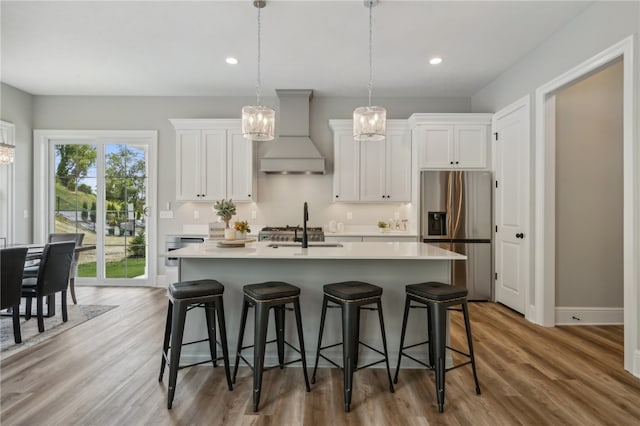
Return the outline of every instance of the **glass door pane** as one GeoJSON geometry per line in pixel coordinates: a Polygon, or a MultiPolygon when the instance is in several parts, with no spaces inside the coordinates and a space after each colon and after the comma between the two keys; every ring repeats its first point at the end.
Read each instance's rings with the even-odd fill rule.
{"type": "Polygon", "coordinates": [[[145,215],[147,179],[146,172],[146,147],[127,144],[105,144],[105,172],[104,176],[105,194],[105,278],[143,278],[147,276],[147,263],[146,224],[145,215]]]}
{"type": "MultiPolygon", "coordinates": [[[[54,220],[53,233],[85,233],[83,244],[96,244],[96,226],[97,184],[96,163],[97,147],[92,144],[56,144],[54,149],[55,183],[53,208],[55,216],[54,220]]],[[[78,277],[96,277],[96,255],[95,250],[81,253],[78,266],[78,277]]]]}

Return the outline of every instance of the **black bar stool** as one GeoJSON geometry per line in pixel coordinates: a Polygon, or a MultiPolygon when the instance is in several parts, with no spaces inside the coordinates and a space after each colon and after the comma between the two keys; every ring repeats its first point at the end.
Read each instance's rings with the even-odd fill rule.
{"type": "Polygon", "coordinates": [[[323,285],[324,293],[317,353],[311,382],[315,384],[317,366],[320,357],[337,367],[343,369],[344,377],[344,393],[345,411],[349,413],[352,394],[353,375],[355,371],[385,362],[388,375],[390,393],[394,392],[389,366],[385,331],[381,301],[382,288],[368,283],[355,281],[350,281],[323,285]],[[359,341],[360,310],[378,310],[384,353],[364,343],[359,341]],[[342,318],[343,342],[321,347],[327,308],[337,308],[341,308],[342,318]],[[359,343],[385,357],[381,360],[365,365],[357,367],[359,343]],[[321,354],[322,350],[343,344],[343,367],[321,354]],[[376,308],[364,306],[376,303],[376,308]],[[335,305],[328,305],[329,301],[335,305]]]}
{"type": "Polygon", "coordinates": [[[222,359],[224,363],[226,376],[229,390],[232,390],[224,314],[223,299],[224,286],[215,280],[203,279],[203,280],[179,282],[170,285],[168,289],[168,308],[159,381],[162,381],[165,365],[169,362],[169,382],[167,408],[171,410],[176,386],[178,370],[189,367],[210,362],[216,367],[218,360],[222,359]],[[187,312],[196,307],[204,308],[207,322],[208,339],[198,340],[182,344],[185,321],[187,312]],[[179,366],[181,348],[185,345],[208,341],[212,359],[183,366],[179,366]],[[223,356],[217,358],[215,320],[213,310],[217,313],[220,336],[220,344],[222,348],[223,356]]]}
{"type": "Polygon", "coordinates": [[[276,342],[279,362],[278,366],[282,369],[286,365],[301,361],[302,362],[306,391],[310,392],[310,387],[307,372],[303,333],[299,300],[300,288],[287,283],[274,281],[243,286],[244,297],[233,378],[234,384],[236,380],[240,358],[253,370],[253,404],[254,412],[258,410],[262,382],[263,372],[274,367],[264,368],[264,361],[266,344],[276,342]],[[292,309],[285,306],[289,303],[293,304],[296,320],[300,349],[295,348],[284,339],[285,319],[285,311],[292,309]],[[254,326],[254,345],[242,346],[248,310],[251,307],[255,307],[254,326]],[[276,339],[267,342],[268,313],[273,307],[276,330],[276,339]],[[300,359],[284,362],[284,354],[285,344],[301,355],[300,359]],[[241,350],[254,347],[254,361],[253,366],[242,356],[241,350]]]}
{"type": "Polygon", "coordinates": [[[398,359],[398,364],[395,375],[394,382],[397,384],[401,361],[403,355],[422,365],[431,369],[435,369],[437,398],[439,411],[443,413],[445,394],[445,372],[471,363],[476,389],[476,394],[481,395],[476,369],[468,310],[467,299],[468,290],[437,282],[426,282],[406,286],[406,296],[398,359]],[[419,308],[424,306],[411,305],[412,300],[426,306],[428,313],[428,340],[423,342],[403,347],[408,317],[410,308],[419,308]],[[447,311],[455,311],[462,312],[464,318],[469,354],[446,345],[447,311]],[[432,342],[429,346],[429,365],[405,353],[403,350],[432,342]],[[467,357],[470,360],[446,369],[445,365],[445,357],[447,348],[467,357]],[[454,309],[450,307],[461,305],[461,309],[454,309]]]}

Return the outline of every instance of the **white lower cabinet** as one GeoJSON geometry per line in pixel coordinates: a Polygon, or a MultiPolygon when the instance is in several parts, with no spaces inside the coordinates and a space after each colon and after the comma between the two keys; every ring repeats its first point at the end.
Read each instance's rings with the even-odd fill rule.
{"type": "Polygon", "coordinates": [[[411,139],[406,120],[387,120],[387,135],[385,140],[379,141],[364,142],[356,141],[352,135],[353,128],[352,120],[330,120],[330,125],[334,133],[334,189],[333,200],[337,202],[409,202],[411,198],[411,139]]]}
{"type": "Polygon", "coordinates": [[[172,119],[171,122],[176,130],[176,201],[213,201],[228,197],[236,201],[256,201],[256,177],[254,171],[254,157],[253,142],[242,137],[240,120],[194,119],[172,119]]]}

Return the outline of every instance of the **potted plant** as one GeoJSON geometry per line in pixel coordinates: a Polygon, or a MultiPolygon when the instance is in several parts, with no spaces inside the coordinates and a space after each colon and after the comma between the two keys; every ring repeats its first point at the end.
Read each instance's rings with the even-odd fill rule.
{"type": "Polygon", "coordinates": [[[387,222],[381,221],[380,220],[377,224],[377,225],[381,232],[385,233],[388,226],[387,222]]]}
{"type": "Polygon", "coordinates": [[[234,227],[237,233],[237,238],[241,240],[247,239],[246,238],[247,233],[251,232],[250,227],[248,223],[249,222],[245,220],[243,221],[236,221],[234,225],[234,227]]]}
{"type": "Polygon", "coordinates": [[[236,230],[229,227],[229,221],[231,220],[232,216],[236,214],[236,207],[232,200],[232,199],[227,200],[223,199],[219,201],[216,201],[214,205],[214,209],[216,213],[226,224],[225,229],[225,239],[230,240],[235,239],[235,234],[236,230]]]}

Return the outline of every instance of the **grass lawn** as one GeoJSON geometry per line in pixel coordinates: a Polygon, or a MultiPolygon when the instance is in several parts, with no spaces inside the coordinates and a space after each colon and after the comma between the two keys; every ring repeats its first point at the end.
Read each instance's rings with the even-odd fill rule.
{"type": "MultiPolygon", "coordinates": [[[[106,265],[106,278],[132,278],[140,276],[145,273],[145,258],[126,258],[119,261],[107,262],[106,265]]],[[[96,277],[96,262],[91,262],[87,263],[78,264],[78,277],[96,277]]]]}

